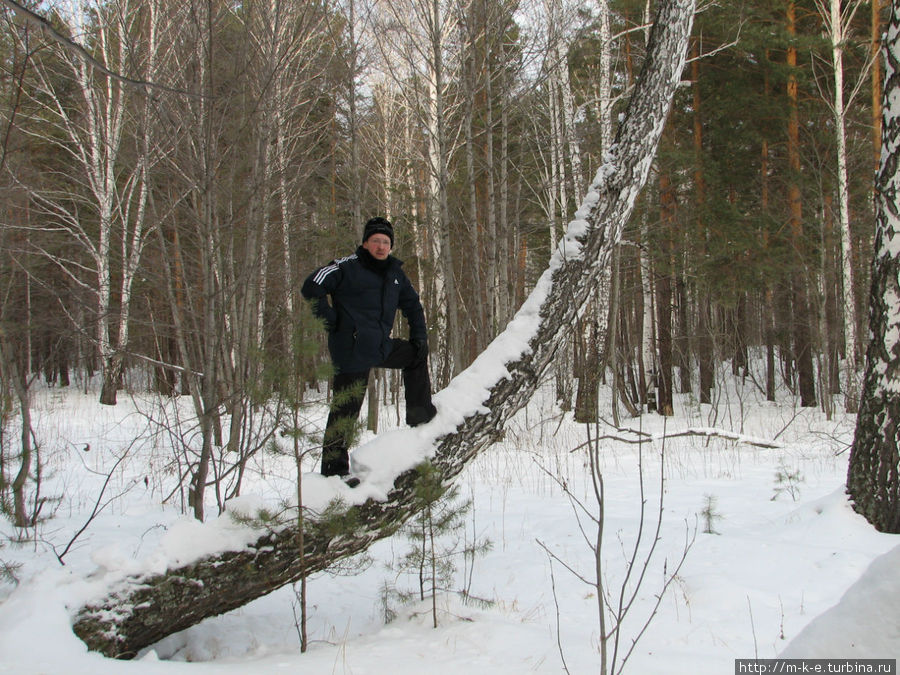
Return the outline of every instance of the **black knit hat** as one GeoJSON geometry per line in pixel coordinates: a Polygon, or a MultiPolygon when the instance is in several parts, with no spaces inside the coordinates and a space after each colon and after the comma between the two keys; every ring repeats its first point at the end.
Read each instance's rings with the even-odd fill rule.
{"type": "Polygon", "coordinates": [[[392,249],[394,245],[394,232],[391,222],[382,217],[375,217],[368,220],[365,225],[362,240],[364,244],[372,234],[380,233],[387,235],[390,239],[392,249]]]}

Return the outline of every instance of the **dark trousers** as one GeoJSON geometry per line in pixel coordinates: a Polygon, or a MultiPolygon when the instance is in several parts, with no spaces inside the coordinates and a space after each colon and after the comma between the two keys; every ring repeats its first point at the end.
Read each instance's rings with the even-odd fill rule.
{"type": "MultiPolygon", "coordinates": [[[[325,429],[321,468],[321,473],[326,476],[349,474],[349,459],[348,450],[366,391],[369,374],[369,370],[355,373],[336,373],[333,379],[332,391],[333,399],[325,429]]],[[[387,359],[374,367],[383,368],[402,369],[406,403],[406,420],[412,427],[434,417],[435,409],[431,401],[431,384],[426,359],[418,359],[414,348],[408,340],[393,339],[391,352],[387,359]]]]}

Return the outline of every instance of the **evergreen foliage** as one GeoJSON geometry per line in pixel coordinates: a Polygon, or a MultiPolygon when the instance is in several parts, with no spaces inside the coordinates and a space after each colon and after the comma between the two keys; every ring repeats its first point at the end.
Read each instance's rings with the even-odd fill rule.
{"type": "MultiPolygon", "coordinates": [[[[458,485],[443,485],[438,471],[428,462],[417,467],[413,493],[416,504],[416,516],[400,531],[412,543],[397,565],[397,572],[413,575],[417,580],[418,591],[405,591],[385,582],[381,592],[383,611],[386,623],[397,616],[390,603],[393,597],[405,603],[411,602],[417,597],[419,601],[430,600],[433,625],[438,626],[438,596],[455,590],[451,587],[459,570],[459,558],[463,559],[468,570],[473,569],[475,558],[490,551],[492,543],[473,534],[472,540],[459,541],[465,534],[465,519],[472,507],[472,500],[460,500],[458,485]]],[[[464,588],[455,591],[465,599],[472,598],[469,592],[471,576],[464,588]]]]}
{"type": "Polygon", "coordinates": [[[718,500],[714,495],[706,494],[705,501],[700,514],[704,524],[703,532],[707,534],[719,534],[715,528],[715,523],[723,517],[718,510],[718,500]]]}
{"type": "Polygon", "coordinates": [[[773,501],[778,498],[781,494],[787,494],[793,501],[797,501],[799,494],[799,484],[804,480],[798,469],[792,470],[783,464],[775,473],[775,481],[774,494],[772,498],[773,501]]]}

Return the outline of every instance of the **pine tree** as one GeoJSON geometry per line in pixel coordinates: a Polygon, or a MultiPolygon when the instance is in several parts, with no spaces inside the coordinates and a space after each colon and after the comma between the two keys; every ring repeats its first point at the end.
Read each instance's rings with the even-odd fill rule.
{"type": "Polygon", "coordinates": [[[465,518],[472,508],[472,501],[459,499],[459,486],[455,484],[447,485],[442,483],[440,474],[430,462],[417,467],[417,476],[414,487],[414,499],[417,515],[402,531],[413,544],[399,564],[400,570],[417,574],[420,602],[430,598],[433,627],[438,627],[438,596],[449,591],[458,568],[457,560],[461,557],[472,558],[490,551],[491,545],[490,540],[479,540],[476,535],[472,542],[460,547],[459,542],[460,531],[465,528],[465,518]]]}

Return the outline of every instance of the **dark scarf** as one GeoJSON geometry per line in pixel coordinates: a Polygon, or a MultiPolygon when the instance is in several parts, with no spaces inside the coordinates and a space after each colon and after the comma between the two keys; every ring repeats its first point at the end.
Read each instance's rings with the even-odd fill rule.
{"type": "Polygon", "coordinates": [[[377,273],[382,276],[384,276],[391,265],[391,260],[390,256],[384,260],[379,260],[373,257],[369,251],[361,246],[360,246],[357,253],[360,261],[365,267],[377,273]]]}

